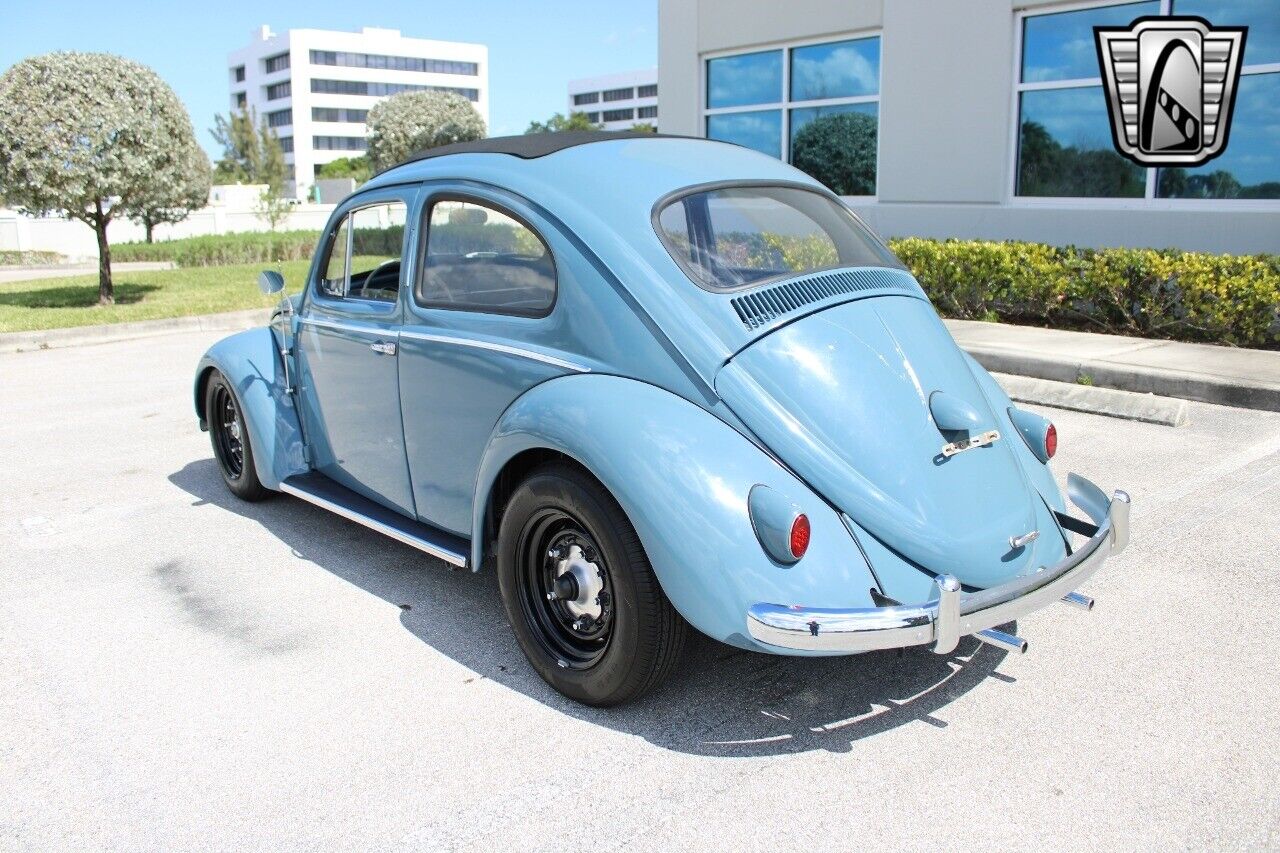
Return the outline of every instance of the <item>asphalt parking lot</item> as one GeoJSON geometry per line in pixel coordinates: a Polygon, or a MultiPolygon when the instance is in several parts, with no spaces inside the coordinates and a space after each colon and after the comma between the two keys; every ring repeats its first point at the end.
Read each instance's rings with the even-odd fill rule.
{"type": "Polygon", "coordinates": [[[241,504],[225,490],[191,411],[189,385],[196,358],[220,332],[0,356],[0,849],[231,849],[792,850],[815,849],[1277,849],[1280,838],[1280,414],[1192,405],[1192,425],[1178,429],[1054,411],[1061,439],[1056,472],[1079,471],[1107,488],[1126,488],[1134,497],[1133,543],[1084,589],[1099,600],[1094,613],[1052,607],[1017,625],[1031,651],[1017,658],[967,640],[948,658],[921,651],[808,661],[756,655],[700,640],[664,689],[627,708],[597,712],[562,699],[531,672],[506,625],[492,574],[462,573],[293,498],[241,504]]]}

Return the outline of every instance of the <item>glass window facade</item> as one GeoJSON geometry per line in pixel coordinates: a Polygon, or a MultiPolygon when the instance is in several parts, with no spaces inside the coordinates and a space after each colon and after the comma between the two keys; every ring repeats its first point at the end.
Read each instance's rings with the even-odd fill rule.
{"type": "Polygon", "coordinates": [[[281,147],[281,149],[285,154],[294,152],[294,140],[292,136],[286,136],[282,137],[279,137],[278,141],[281,147]]]}
{"type": "Polygon", "coordinates": [[[783,51],[775,50],[713,59],[707,61],[707,107],[711,109],[777,103],[782,100],[783,51]]]}
{"type": "Polygon", "coordinates": [[[880,39],[872,38],[800,47],[791,49],[790,98],[795,101],[818,100],[874,95],[879,93],[880,39]]]}
{"type": "Polygon", "coordinates": [[[339,123],[366,123],[369,110],[359,109],[321,107],[312,107],[312,120],[317,121],[339,123]]]}
{"type": "Polygon", "coordinates": [[[573,95],[573,102],[575,106],[585,105],[598,103],[600,92],[590,92],[588,93],[581,93],[573,95]]]}
{"type": "Polygon", "coordinates": [[[637,109],[637,117],[643,119],[656,118],[658,114],[658,110],[657,106],[644,106],[637,109]]]}
{"type": "Polygon", "coordinates": [[[607,122],[629,120],[634,118],[634,108],[623,108],[625,109],[605,110],[603,113],[603,120],[607,122]]]}
{"type": "Polygon", "coordinates": [[[313,148],[320,150],[366,151],[367,146],[366,137],[356,137],[321,135],[315,135],[313,139],[313,148]]]}
{"type": "Polygon", "coordinates": [[[267,118],[268,126],[272,128],[292,125],[292,109],[285,109],[267,113],[267,118]]]}
{"type": "Polygon", "coordinates": [[[270,57],[264,60],[265,72],[269,74],[288,69],[290,66],[290,57],[288,53],[285,53],[270,57]]]}
{"type": "Polygon", "coordinates": [[[244,82],[245,78],[245,66],[241,65],[234,68],[233,71],[233,80],[237,83],[244,82]]]}
{"type": "Polygon", "coordinates": [[[791,162],[842,195],[875,195],[876,189],[881,41],[876,36],[783,47],[779,49],[707,59],[706,136],[736,143],[791,162]]]}
{"type": "Polygon", "coordinates": [[[782,110],[763,110],[707,115],[707,138],[732,142],[778,158],[782,158],[782,110]]]}
{"type": "Polygon", "coordinates": [[[1022,51],[1018,89],[1017,197],[1208,199],[1280,199],[1280,68],[1280,4],[1272,0],[1155,0],[1025,16],[1022,20],[1022,51]],[[1198,15],[1216,24],[1249,26],[1228,146],[1222,155],[1199,168],[1143,168],[1122,157],[1114,150],[1092,29],[1096,26],[1128,26],[1136,17],[1166,14],[1198,15]]]}
{"type": "Polygon", "coordinates": [[[608,102],[623,100],[629,100],[635,98],[635,91],[634,87],[626,87],[603,91],[602,95],[603,101],[608,102]]]}
{"type": "Polygon", "coordinates": [[[658,93],[658,88],[656,84],[651,84],[638,87],[637,92],[637,97],[642,98],[656,97],[658,93]]]}
{"type": "Polygon", "coordinates": [[[349,52],[310,50],[310,64],[327,66],[367,68],[428,73],[451,74],[470,76],[478,76],[478,64],[470,62],[349,52]]]}
{"type": "Polygon", "coordinates": [[[266,87],[266,96],[268,100],[276,100],[291,96],[291,84],[289,80],[283,82],[274,84],[266,87]]]}
{"type": "Polygon", "coordinates": [[[311,92],[319,94],[328,94],[370,96],[382,97],[406,91],[419,91],[426,90],[452,92],[461,95],[471,101],[478,101],[479,89],[409,84],[341,80],[311,79],[311,92]]]}

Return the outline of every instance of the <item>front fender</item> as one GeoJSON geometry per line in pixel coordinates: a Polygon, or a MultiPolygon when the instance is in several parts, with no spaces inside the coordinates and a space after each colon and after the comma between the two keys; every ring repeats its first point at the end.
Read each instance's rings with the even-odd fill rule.
{"type": "Polygon", "coordinates": [[[826,607],[871,607],[872,574],[837,513],[752,442],[707,411],[667,391],[636,380],[593,374],[560,377],[536,386],[512,404],[495,427],[478,472],[473,531],[473,565],[480,565],[485,513],[496,480],[508,461],[526,450],[552,450],[571,457],[591,472],[615,497],[634,526],[666,594],[684,618],[707,636],[745,648],[768,652],[746,633],[746,609],[759,602],[783,603],[821,602],[826,607]],[[767,485],[800,506],[811,520],[812,538],[807,554],[790,567],[774,561],[762,550],[747,510],[750,491],[757,484],[767,485]]]}
{"type": "Polygon", "coordinates": [[[287,392],[283,368],[274,332],[265,326],[238,333],[223,339],[210,348],[201,359],[196,372],[194,392],[196,409],[203,426],[205,419],[203,393],[210,374],[215,369],[227,377],[238,399],[250,438],[258,478],[266,488],[277,489],[285,478],[308,470],[302,433],[293,399],[287,392]]]}

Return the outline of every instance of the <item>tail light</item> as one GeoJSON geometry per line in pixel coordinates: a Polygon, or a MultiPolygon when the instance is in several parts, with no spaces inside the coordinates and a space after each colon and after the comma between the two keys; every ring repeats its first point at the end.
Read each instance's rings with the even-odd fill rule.
{"type": "Polygon", "coordinates": [[[797,560],[804,556],[810,543],[811,533],[809,519],[802,513],[796,516],[791,526],[789,542],[791,555],[797,560]]]}
{"type": "Polygon", "coordinates": [[[1055,426],[1047,419],[1037,414],[1015,407],[1011,407],[1007,410],[1011,420],[1028,448],[1040,462],[1047,463],[1056,453],[1058,440],[1055,426]]]}
{"type": "Polygon", "coordinates": [[[795,503],[775,490],[762,484],[755,484],[749,493],[748,508],[751,524],[762,547],[772,559],[783,565],[795,564],[806,553],[811,541],[811,531],[810,520],[795,503]]]}

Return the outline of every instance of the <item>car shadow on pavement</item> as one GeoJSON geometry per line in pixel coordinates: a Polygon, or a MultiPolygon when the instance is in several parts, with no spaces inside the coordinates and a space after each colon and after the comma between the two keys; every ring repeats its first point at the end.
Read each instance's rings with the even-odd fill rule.
{"type": "Polygon", "coordinates": [[[450,571],[444,563],[305,502],[283,495],[252,505],[229,494],[212,459],[195,460],[168,479],[195,498],[193,506],[211,505],[257,521],[294,551],[295,555],[398,607],[402,625],[425,644],[473,672],[463,684],[491,680],[571,716],[643,738],[657,746],[691,754],[745,757],[822,750],[845,753],[859,740],[914,722],[946,728],[945,706],[985,681],[1013,683],[1014,678],[995,671],[1007,653],[965,637],[952,655],[936,655],[924,648],[832,658],[793,658],[747,652],[711,640],[696,632],[674,674],[657,691],[619,709],[594,709],[566,699],[546,685],[528,665],[506,621],[494,572],[450,571]]]}

